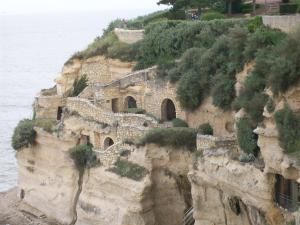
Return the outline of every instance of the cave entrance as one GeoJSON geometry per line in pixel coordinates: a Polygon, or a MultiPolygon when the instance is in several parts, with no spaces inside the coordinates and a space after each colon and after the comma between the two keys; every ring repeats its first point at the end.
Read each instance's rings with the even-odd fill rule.
{"type": "Polygon", "coordinates": [[[60,107],[58,107],[57,114],[57,120],[61,120],[63,111],[63,109],[60,105],[60,107]]]}
{"type": "Polygon", "coordinates": [[[175,105],[172,100],[168,99],[164,99],[166,100],[163,100],[161,107],[161,117],[162,121],[170,121],[176,118],[176,110],[175,105]]]}
{"type": "Polygon", "coordinates": [[[125,98],[125,106],[127,109],[132,108],[137,108],[137,104],[135,99],[131,96],[129,96],[125,98]]]}
{"type": "Polygon", "coordinates": [[[300,193],[299,192],[299,184],[294,180],[286,179],[282,176],[278,174],[276,174],[275,179],[276,177],[275,190],[275,200],[278,205],[283,208],[291,212],[298,210],[299,206],[300,193]]]}
{"type": "Polygon", "coordinates": [[[113,145],[114,145],[114,141],[109,137],[107,137],[104,141],[104,149],[106,149],[113,145]]]}

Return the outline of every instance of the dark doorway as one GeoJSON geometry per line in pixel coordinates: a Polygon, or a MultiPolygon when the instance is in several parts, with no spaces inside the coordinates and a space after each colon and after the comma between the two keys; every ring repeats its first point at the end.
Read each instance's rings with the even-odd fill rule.
{"type": "Polygon", "coordinates": [[[135,99],[133,97],[129,96],[127,98],[126,96],[125,103],[125,107],[128,108],[137,108],[137,104],[135,99]]]}
{"type": "Polygon", "coordinates": [[[106,149],[111,146],[114,145],[114,142],[111,138],[107,137],[104,142],[104,149],[106,149]]]}
{"type": "Polygon", "coordinates": [[[112,98],[112,110],[114,113],[118,113],[119,111],[119,102],[118,98],[114,98],[113,100],[112,98]]]}
{"type": "Polygon", "coordinates": [[[275,179],[276,177],[275,190],[275,199],[278,205],[291,212],[298,210],[299,204],[299,185],[296,181],[288,179],[286,179],[282,176],[278,174],[276,174],[275,179]]]}
{"type": "Polygon", "coordinates": [[[62,107],[58,107],[57,114],[57,120],[61,120],[63,111],[63,108],[62,107]]]}
{"type": "Polygon", "coordinates": [[[172,100],[168,99],[166,99],[162,102],[161,111],[161,119],[164,121],[170,121],[176,118],[176,110],[175,105],[172,100]]]}

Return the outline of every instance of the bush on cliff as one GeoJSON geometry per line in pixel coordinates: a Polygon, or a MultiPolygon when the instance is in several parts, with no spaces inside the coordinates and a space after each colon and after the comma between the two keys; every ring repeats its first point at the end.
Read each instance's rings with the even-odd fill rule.
{"type": "Polygon", "coordinates": [[[29,147],[34,144],[36,136],[36,132],[34,129],[34,127],[35,125],[33,120],[25,119],[21,121],[20,121],[14,131],[12,138],[12,147],[16,150],[20,150],[20,149],[25,147],[29,147]]]}
{"type": "Polygon", "coordinates": [[[88,85],[88,83],[87,85],[88,80],[86,75],[84,75],[79,79],[76,78],[73,84],[73,88],[71,92],[70,97],[75,97],[79,95],[88,85]]]}
{"type": "Polygon", "coordinates": [[[182,147],[186,147],[188,150],[193,152],[196,148],[196,137],[197,135],[195,129],[189,128],[177,127],[179,128],[155,128],[151,130],[147,133],[138,141],[137,145],[140,146],[144,146],[145,144],[149,144],[151,143],[156,144],[160,146],[172,146],[178,148],[182,147]]]}
{"type": "Polygon", "coordinates": [[[253,131],[255,127],[253,126],[248,118],[241,118],[237,123],[237,137],[238,143],[241,149],[247,154],[252,154],[255,156],[256,156],[259,150],[258,146],[257,145],[257,141],[258,137],[253,131]]]}
{"type": "Polygon", "coordinates": [[[118,159],[113,168],[110,168],[109,171],[117,174],[121,176],[122,177],[126,177],[133,180],[138,181],[140,181],[149,173],[147,169],[146,168],[134,163],[124,160],[118,159]]]}
{"type": "Polygon", "coordinates": [[[205,124],[201,124],[198,128],[197,130],[198,132],[199,133],[203,135],[213,135],[214,132],[212,126],[208,123],[203,123],[205,124]]]}
{"type": "Polygon", "coordinates": [[[183,120],[179,118],[176,118],[172,120],[172,123],[173,127],[189,127],[186,121],[183,120]]]}
{"type": "Polygon", "coordinates": [[[93,167],[97,165],[97,158],[95,154],[92,149],[92,146],[88,144],[84,144],[82,145],[78,145],[70,149],[69,150],[70,157],[72,158],[77,169],[80,171],[84,170],[84,169],[93,167]]]}
{"type": "Polygon", "coordinates": [[[279,139],[281,147],[285,150],[286,153],[299,153],[300,145],[300,116],[292,112],[292,110],[287,106],[285,106],[285,108],[276,112],[275,114],[275,118],[277,129],[279,133],[279,139]]]}
{"type": "Polygon", "coordinates": [[[34,121],[34,125],[37,127],[41,128],[47,132],[52,133],[56,124],[57,124],[57,121],[56,120],[46,119],[35,119],[34,121]]]}

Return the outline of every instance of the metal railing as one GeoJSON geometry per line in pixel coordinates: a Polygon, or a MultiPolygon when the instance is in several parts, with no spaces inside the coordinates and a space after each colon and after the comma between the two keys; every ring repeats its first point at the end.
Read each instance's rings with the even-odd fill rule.
{"type": "Polygon", "coordinates": [[[184,215],[184,217],[182,223],[184,225],[194,225],[195,221],[194,217],[193,219],[194,208],[192,207],[186,211],[184,215]]]}
{"type": "Polygon", "coordinates": [[[297,211],[299,207],[300,203],[299,201],[298,203],[298,199],[292,199],[291,196],[288,196],[284,194],[277,192],[275,195],[276,201],[279,206],[291,212],[297,211]]]}

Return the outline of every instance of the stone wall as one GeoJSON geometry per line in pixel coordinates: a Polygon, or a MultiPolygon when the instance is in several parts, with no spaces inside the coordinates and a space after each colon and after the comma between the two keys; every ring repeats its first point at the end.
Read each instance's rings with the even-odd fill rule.
{"type": "Polygon", "coordinates": [[[74,111],[79,113],[82,117],[86,118],[90,118],[96,121],[104,123],[111,125],[125,126],[128,125],[140,127],[145,127],[145,122],[147,123],[147,127],[154,127],[157,123],[158,122],[154,119],[145,115],[140,114],[112,113],[97,107],[87,100],[86,99],[74,98],[68,98],[67,101],[67,107],[70,111],[74,111]]]}
{"type": "Polygon", "coordinates": [[[290,15],[272,16],[268,16],[266,15],[262,17],[263,19],[263,23],[273,28],[277,28],[280,29],[285,32],[291,32],[295,30],[300,24],[300,15],[298,14],[296,15],[290,15]]]}
{"type": "Polygon", "coordinates": [[[120,41],[128,44],[132,44],[137,42],[143,39],[144,37],[144,30],[125,30],[127,29],[116,28],[114,31],[120,41]]]}
{"type": "Polygon", "coordinates": [[[52,96],[43,96],[39,95],[41,96],[36,97],[34,104],[34,109],[36,118],[41,119],[51,119],[56,120],[57,118],[58,109],[59,107],[63,107],[65,104],[63,97],[58,95],[52,96]]]}

